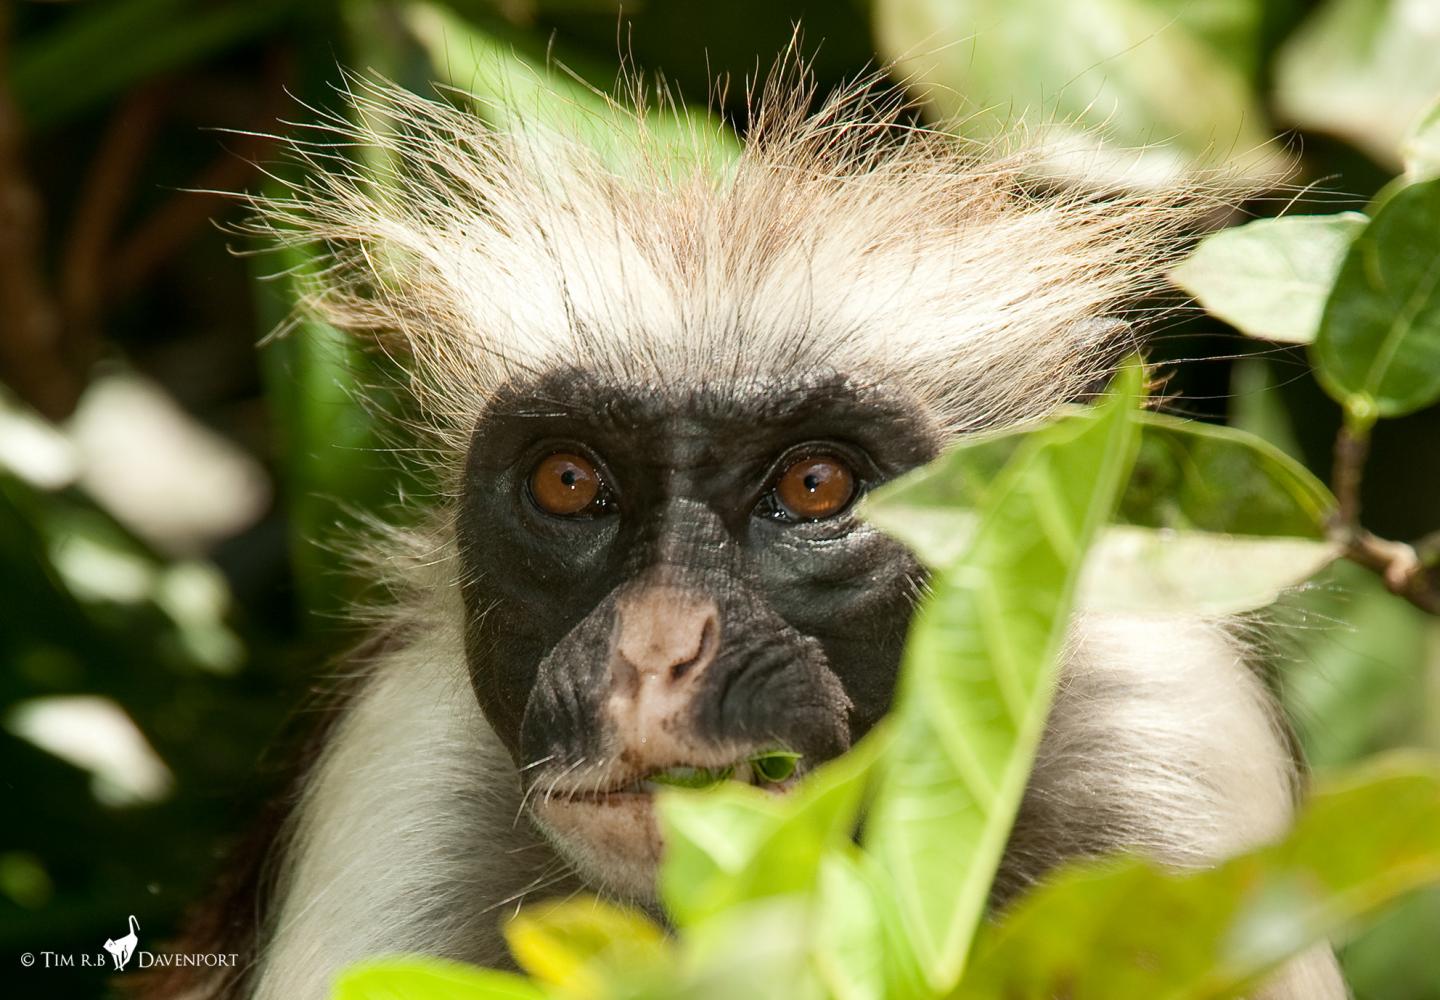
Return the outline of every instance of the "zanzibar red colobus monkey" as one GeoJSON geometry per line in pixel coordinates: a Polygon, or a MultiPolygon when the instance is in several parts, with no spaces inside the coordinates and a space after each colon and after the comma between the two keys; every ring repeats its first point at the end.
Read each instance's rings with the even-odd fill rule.
{"type": "MultiPolygon", "coordinates": [[[[350,111],[291,147],[309,169],[286,197],[260,203],[261,229],[323,255],[307,309],[402,358],[417,424],[445,487],[422,523],[369,542],[370,562],[392,596],[350,673],[352,686],[263,849],[195,928],[194,948],[246,952],[237,970],[184,970],[159,989],[166,997],[322,1000],[340,968],[376,953],[420,952],[492,966],[508,962],[498,925],[520,902],[585,888],[652,905],[660,844],[647,777],[674,767],[722,768],[779,745],[803,754],[801,771],[842,753],[888,709],[906,628],[926,576],[910,551],[854,515],[865,491],[929,460],[959,435],[1035,416],[1092,388],[1133,336],[1126,321],[1215,201],[1198,188],[1111,193],[1035,189],[1033,156],[1019,141],[979,147],[899,123],[902,111],[863,86],[820,102],[797,74],[780,73],[753,99],[743,153],[651,136],[594,121],[600,141],[520,124],[494,130],[466,110],[357,82],[350,111]],[[364,176],[335,146],[369,148],[364,176]]],[[[1272,700],[1225,622],[1079,615],[1074,623],[1055,705],[994,893],[997,905],[1065,859],[1133,848],[1178,866],[1202,865],[1278,834],[1290,820],[1299,782],[1290,739],[1272,700]]],[[[1325,948],[1287,966],[1257,998],[1331,1000],[1347,993],[1325,948]]]]}

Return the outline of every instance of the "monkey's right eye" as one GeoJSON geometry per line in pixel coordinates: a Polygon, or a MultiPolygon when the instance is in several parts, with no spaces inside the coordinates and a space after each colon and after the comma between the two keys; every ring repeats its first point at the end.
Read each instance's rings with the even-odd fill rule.
{"type": "Polygon", "coordinates": [[[567,451],[546,456],[537,463],[529,476],[529,490],[532,501],[543,512],[558,516],[573,516],[592,513],[604,507],[608,498],[604,482],[594,464],[583,456],[567,451]]]}

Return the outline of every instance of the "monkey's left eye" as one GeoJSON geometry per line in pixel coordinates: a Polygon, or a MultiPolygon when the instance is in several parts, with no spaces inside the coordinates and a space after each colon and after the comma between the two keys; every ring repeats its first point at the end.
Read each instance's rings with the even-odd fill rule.
{"type": "Polygon", "coordinates": [[[833,455],[819,454],[801,458],[787,465],[776,480],[772,495],[774,514],[788,520],[816,521],[835,516],[847,508],[857,492],[856,477],[848,463],[833,455]]]}
{"type": "Polygon", "coordinates": [[[544,512],[558,516],[573,516],[592,513],[604,507],[608,498],[604,482],[594,464],[588,459],[576,453],[562,452],[549,455],[539,461],[529,476],[529,493],[535,505],[544,512]]]}

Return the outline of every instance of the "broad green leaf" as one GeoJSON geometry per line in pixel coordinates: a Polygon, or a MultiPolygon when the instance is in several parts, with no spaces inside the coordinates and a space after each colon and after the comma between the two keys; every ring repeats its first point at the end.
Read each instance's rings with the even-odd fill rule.
{"type": "Polygon", "coordinates": [[[1322,538],[1335,502],[1329,490],[1305,466],[1266,441],[1233,428],[1143,410],[1133,416],[1141,426],[1141,444],[1132,476],[1123,494],[1116,520],[1140,527],[1274,537],[1322,538]]]}
{"type": "Polygon", "coordinates": [[[660,890],[668,912],[680,926],[691,926],[741,902],[788,894],[814,894],[824,852],[849,840],[853,834],[870,772],[890,738],[888,727],[880,726],[850,752],[820,767],[783,796],[736,782],[726,782],[702,791],[675,789],[662,792],[657,805],[666,848],[660,874],[660,890]]]}
{"type": "MultiPolygon", "coordinates": [[[[1328,489],[1305,466],[1265,440],[1238,429],[1139,410],[1129,417],[1141,428],[1139,453],[1115,514],[1116,523],[1140,527],[1263,536],[1321,538],[1335,502],[1328,489]]],[[[951,560],[933,553],[959,554],[947,533],[953,524],[973,521],[969,511],[988,502],[997,475],[1033,430],[1025,429],[963,441],[940,459],[895,481],[865,500],[864,516],[910,543],[927,565],[942,566],[951,560]]],[[[1063,411],[1068,419],[1091,421],[1100,419],[1094,411],[1075,408],[1063,411]]]]}
{"type": "Polygon", "coordinates": [[[1252,337],[1291,343],[1309,343],[1314,339],[1324,305],[1348,245],[1368,220],[1361,213],[1263,219],[1212,234],[1203,240],[1193,254],[1172,271],[1169,278],[1212,314],[1252,337]]]}
{"type": "MultiPolygon", "coordinates": [[[[1244,1],[1201,4],[1130,0],[876,0],[874,14],[878,51],[896,64],[898,78],[919,92],[936,116],[957,122],[966,135],[985,136],[1000,133],[1016,122],[1046,126],[1058,156],[1099,148],[1098,128],[1119,146],[1110,166],[1123,179],[1172,179],[1189,165],[1223,154],[1239,154],[1258,175],[1273,173],[1273,152],[1259,148],[1269,139],[1263,110],[1252,95],[1249,79],[1258,49],[1259,10],[1244,1]]],[[[1092,166],[1098,157],[1082,154],[1081,161],[1092,166]]]]}
{"type": "Polygon", "coordinates": [[[651,984],[632,994],[628,982],[613,981],[615,1000],[755,1000],[829,1000],[809,957],[816,932],[816,904],[811,893],[768,896],[740,901],[683,930],[684,954],[678,973],[665,982],[651,984]]]}
{"type": "Polygon", "coordinates": [[[1437,98],[1419,117],[1402,143],[1401,152],[1407,179],[1413,181],[1431,177],[1440,172],[1440,98],[1437,98]]]}
{"type": "Polygon", "coordinates": [[[1440,171],[1440,98],[1436,99],[1422,114],[1403,143],[1401,150],[1407,176],[1413,180],[1429,177],[1440,171]]]}
{"type": "Polygon", "coordinates": [[[816,944],[812,958],[821,981],[836,1000],[884,1000],[886,994],[885,941],[875,890],[862,868],[862,860],[849,853],[836,851],[822,857],[818,888],[822,903],[816,910],[817,929],[816,944]]]}
{"type": "MultiPolygon", "coordinates": [[[[1334,501],[1329,492],[1305,467],[1265,441],[1235,429],[1141,411],[1131,416],[1141,429],[1139,453],[1116,512],[1116,523],[1104,530],[1094,546],[1077,600],[1086,609],[1123,612],[1185,611],[1216,614],[1235,613],[1268,605],[1287,589],[1300,584],[1336,557],[1336,547],[1323,539],[1334,501]]],[[[996,469],[1023,443],[1025,432],[981,438],[879,491],[864,507],[867,518],[906,541],[927,565],[944,569],[966,552],[976,528],[975,506],[985,504],[996,469]]],[[[1096,420],[1095,413],[1075,410],[1070,419],[1096,420]]]]}
{"type": "Polygon", "coordinates": [[[1390,197],[1350,247],[1324,311],[1320,329],[1312,349],[1312,358],[1321,383],[1357,420],[1402,416],[1440,400],[1440,235],[1440,178],[1411,185],[1390,197]]]}
{"type": "Polygon", "coordinates": [[[1291,598],[1281,620],[1300,626],[1282,630],[1278,655],[1287,715],[1293,719],[1308,762],[1320,769],[1355,763],[1365,756],[1403,744],[1418,745],[1425,742],[1426,713],[1440,707],[1427,705],[1427,688],[1435,682],[1427,675],[1440,663],[1440,647],[1432,640],[1440,622],[1391,594],[1376,574],[1347,561],[1338,563],[1312,587],[1291,598]]]}
{"type": "Polygon", "coordinates": [[[1440,23],[1432,0],[1327,0],[1286,42],[1275,59],[1275,99],[1280,115],[1289,123],[1337,135],[1354,144],[1382,164],[1399,169],[1401,141],[1415,120],[1440,90],[1440,62],[1434,55],[1440,48],[1440,23]]]}
{"type": "Polygon", "coordinates": [[[1334,543],[1298,538],[1219,535],[1189,531],[1171,532],[1112,525],[1095,544],[1081,580],[1078,603],[1087,610],[1119,613],[1229,615],[1267,607],[1292,588],[1304,583],[1340,557],[1340,546],[1334,543]]]}
{"type": "Polygon", "coordinates": [[[1316,792],[1285,839],[1209,870],[1179,874],[1139,860],[1081,865],[1062,872],[1017,903],[998,925],[986,928],[977,942],[975,959],[956,1000],[1129,1000],[1216,1000],[1243,995],[1279,964],[1332,935],[1337,935],[1401,895],[1440,881],[1440,765],[1434,758],[1400,755],[1370,764],[1316,792]]]}
{"type": "Polygon", "coordinates": [[[609,904],[593,897],[582,897],[561,901],[527,906],[503,926],[506,941],[519,966],[537,979],[574,996],[600,996],[604,991],[607,975],[623,974],[632,978],[654,973],[670,963],[669,944],[664,930],[639,911],[609,904]]]}
{"type": "Polygon", "coordinates": [[[927,994],[922,970],[914,960],[892,886],[873,856],[853,850],[828,852],[822,860],[811,960],[829,995],[837,1000],[888,1000],[899,997],[919,997],[927,994]]]}
{"type": "Polygon", "coordinates": [[[1111,514],[1134,455],[1139,431],[1130,416],[1139,394],[1140,368],[1125,369],[1109,399],[1090,418],[1068,417],[1026,439],[987,496],[968,555],[933,578],[931,594],[914,619],[906,646],[894,715],[895,743],[884,760],[875,803],[865,825],[864,842],[894,883],[910,944],[931,987],[944,991],[957,981],[1020,801],[1050,705],[1059,649],[1068,625],[1071,602],[1087,547],[1111,514]]]}
{"type": "Polygon", "coordinates": [[[331,1000],[545,1000],[551,995],[535,984],[515,974],[483,969],[438,959],[416,957],[373,960],[353,965],[339,977],[331,994],[331,1000]]]}
{"type": "Polygon", "coordinates": [[[1388,909],[1344,946],[1340,957],[1346,981],[1355,996],[1373,1000],[1440,1000],[1440,958],[1433,945],[1440,940],[1440,887],[1432,887],[1402,900],[1388,909]]]}

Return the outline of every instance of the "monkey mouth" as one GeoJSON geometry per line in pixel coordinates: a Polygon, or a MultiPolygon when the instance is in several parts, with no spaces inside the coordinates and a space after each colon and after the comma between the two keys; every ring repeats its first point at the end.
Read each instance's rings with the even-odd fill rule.
{"type": "Polygon", "coordinates": [[[745,783],[782,795],[801,779],[800,755],[786,750],[738,752],[684,753],[686,759],[654,761],[645,766],[624,754],[606,771],[570,781],[538,776],[532,785],[531,815],[551,843],[587,881],[633,899],[654,899],[655,877],[664,846],[655,806],[655,793],[674,787],[709,788],[730,780],[745,783]]]}
{"type": "Polygon", "coordinates": [[[706,789],[730,780],[778,793],[788,791],[799,778],[802,755],[788,750],[767,750],[738,757],[720,765],[688,762],[639,770],[632,768],[618,776],[589,781],[569,787],[557,786],[546,792],[543,800],[579,804],[603,804],[611,800],[651,795],[669,788],[706,789]]]}
{"type": "Polygon", "coordinates": [[[798,761],[801,755],[788,751],[773,751],[766,754],[745,756],[721,767],[708,767],[696,764],[676,764],[666,768],[653,768],[634,777],[597,788],[591,787],[553,793],[573,803],[598,803],[620,795],[649,795],[672,788],[711,788],[725,781],[735,781],[778,794],[789,790],[799,779],[798,761]]]}

